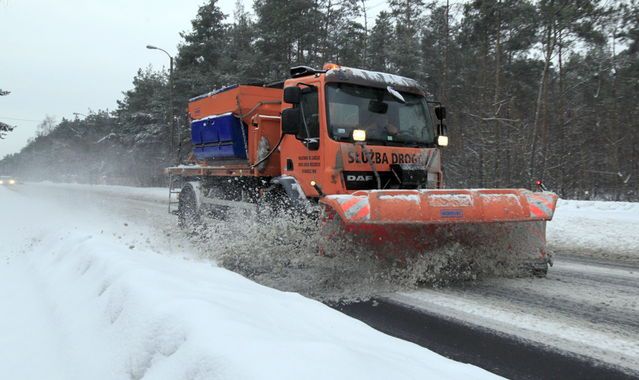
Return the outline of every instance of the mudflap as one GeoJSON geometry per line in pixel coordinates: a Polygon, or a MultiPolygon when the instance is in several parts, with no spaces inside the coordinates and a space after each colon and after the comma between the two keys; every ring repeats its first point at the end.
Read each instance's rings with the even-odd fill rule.
{"type": "Polygon", "coordinates": [[[471,265],[480,261],[485,266],[497,265],[522,268],[537,275],[544,275],[550,259],[546,249],[546,221],[552,218],[557,199],[555,194],[547,192],[532,192],[522,189],[483,189],[479,190],[410,190],[362,191],[347,195],[326,196],[319,202],[322,206],[321,229],[324,237],[321,250],[325,255],[339,255],[347,252],[364,255],[372,255],[380,259],[409,265],[428,255],[445,255],[456,261],[471,265]]]}

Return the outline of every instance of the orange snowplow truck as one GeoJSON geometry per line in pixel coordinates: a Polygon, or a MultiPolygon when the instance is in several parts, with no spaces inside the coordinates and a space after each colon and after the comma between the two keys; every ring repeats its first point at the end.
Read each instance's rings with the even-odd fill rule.
{"type": "Polygon", "coordinates": [[[318,228],[325,230],[327,241],[343,235],[350,242],[369,248],[374,255],[404,258],[414,254],[427,254],[437,247],[452,242],[474,246],[497,240],[507,249],[517,250],[537,274],[545,274],[550,260],[545,250],[545,223],[552,218],[557,198],[555,193],[522,189],[444,189],[440,149],[448,144],[445,123],[446,110],[437,102],[428,101],[424,90],[415,80],[395,75],[328,64],[321,70],[303,66],[291,68],[291,78],[269,85],[233,85],[191,99],[188,108],[193,150],[187,162],[167,169],[171,185],[170,205],[177,203],[177,214],[181,225],[196,223],[203,214],[222,216],[230,208],[257,209],[267,203],[282,202],[291,210],[318,210],[318,228]]]}

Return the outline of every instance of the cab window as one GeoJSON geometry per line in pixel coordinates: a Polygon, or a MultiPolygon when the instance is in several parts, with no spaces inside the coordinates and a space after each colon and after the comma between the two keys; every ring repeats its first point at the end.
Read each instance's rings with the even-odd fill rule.
{"type": "Polygon", "coordinates": [[[301,139],[314,138],[319,138],[319,117],[318,94],[317,88],[313,87],[308,87],[303,89],[300,105],[302,114],[302,125],[298,134],[297,137],[301,139]]]}

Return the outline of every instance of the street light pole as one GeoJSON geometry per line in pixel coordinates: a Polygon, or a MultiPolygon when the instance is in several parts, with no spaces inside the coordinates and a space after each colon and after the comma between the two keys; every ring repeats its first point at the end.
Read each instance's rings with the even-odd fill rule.
{"type": "Polygon", "coordinates": [[[172,160],[175,151],[174,146],[174,141],[175,129],[174,124],[173,97],[173,65],[174,60],[172,56],[165,50],[161,48],[151,45],[147,45],[146,48],[152,50],[158,50],[164,52],[168,56],[170,60],[169,83],[169,98],[170,106],[169,104],[170,114],[170,150],[169,154],[172,160]]]}

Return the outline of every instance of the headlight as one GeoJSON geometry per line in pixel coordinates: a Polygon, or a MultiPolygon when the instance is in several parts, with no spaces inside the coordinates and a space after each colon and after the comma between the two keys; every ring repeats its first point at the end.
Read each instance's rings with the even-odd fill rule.
{"type": "Polygon", "coordinates": [[[0,185],[4,184],[3,180],[0,180],[0,185]]]}
{"type": "Polygon", "coordinates": [[[357,142],[361,142],[366,141],[366,132],[365,130],[355,129],[357,130],[353,130],[352,136],[353,140],[357,142]]]}
{"type": "Polygon", "coordinates": [[[12,179],[13,180],[9,180],[9,184],[13,185],[14,183],[15,185],[16,181],[12,179]]]}
{"type": "Polygon", "coordinates": [[[438,145],[443,147],[448,146],[448,136],[440,135],[439,137],[438,135],[437,143],[438,145]]]}

